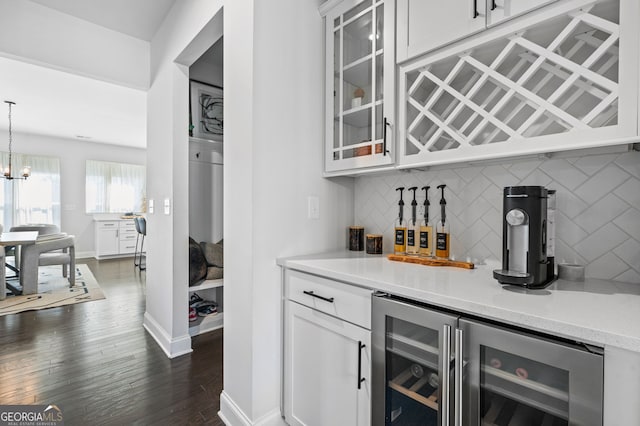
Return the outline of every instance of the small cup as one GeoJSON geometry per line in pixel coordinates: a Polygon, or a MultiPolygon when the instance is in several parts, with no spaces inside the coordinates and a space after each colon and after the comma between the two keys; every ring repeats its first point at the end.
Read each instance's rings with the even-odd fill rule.
{"type": "Polygon", "coordinates": [[[366,254],[382,254],[382,235],[378,234],[366,234],[366,254]]]}
{"type": "Polygon", "coordinates": [[[360,226],[350,226],[349,229],[349,251],[364,251],[364,227],[360,226]]]}
{"type": "Polygon", "coordinates": [[[558,278],[571,281],[576,281],[581,282],[585,280],[585,268],[583,265],[569,264],[558,264],[558,278]]]}

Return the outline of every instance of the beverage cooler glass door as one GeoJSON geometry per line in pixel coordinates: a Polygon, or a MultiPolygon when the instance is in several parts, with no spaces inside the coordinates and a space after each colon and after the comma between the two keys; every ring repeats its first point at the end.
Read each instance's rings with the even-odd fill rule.
{"type": "Polygon", "coordinates": [[[603,356],[591,353],[577,346],[570,346],[542,338],[519,333],[499,327],[461,319],[456,337],[456,346],[461,346],[463,364],[463,374],[455,380],[463,382],[461,394],[457,394],[455,400],[460,403],[456,408],[455,419],[463,425],[602,425],[603,383],[603,356]]]}
{"type": "Polygon", "coordinates": [[[396,300],[392,300],[384,295],[374,295],[372,306],[372,425],[408,425],[439,426],[448,425],[452,407],[449,402],[453,393],[453,381],[451,337],[457,323],[457,316],[431,311],[422,307],[396,300]]]}

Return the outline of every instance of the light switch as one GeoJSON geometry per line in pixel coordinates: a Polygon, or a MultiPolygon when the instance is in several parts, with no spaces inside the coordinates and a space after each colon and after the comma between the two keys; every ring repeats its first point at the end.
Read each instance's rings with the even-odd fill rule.
{"type": "Polygon", "coordinates": [[[320,215],[319,208],[319,197],[317,196],[308,196],[308,218],[311,219],[319,219],[320,215]]]}
{"type": "Polygon", "coordinates": [[[148,202],[148,210],[149,214],[153,214],[154,212],[154,201],[153,199],[149,199],[148,202]]]}
{"type": "Polygon", "coordinates": [[[170,200],[169,198],[165,198],[164,201],[164,213],[165,215],[169,215],[170,213],[170,200]]]}

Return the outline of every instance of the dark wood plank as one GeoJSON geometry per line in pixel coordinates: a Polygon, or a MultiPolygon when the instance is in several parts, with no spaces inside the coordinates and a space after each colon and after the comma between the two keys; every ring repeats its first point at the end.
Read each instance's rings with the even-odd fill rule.
{"type": "Polygon", "coordinates": [[[193,353],[170,360],[142,327],[145,304],[145,273],[134,269],[132,259],[106,260],[81,259],[78,263],[87,263],[107,296],[104,300],[0,317],[0,405],[21,404],[57,404],[63,411],[65,423],[70,425],[171,424],[190,424],[223,425],[218,416],[222,383],[222,329],[192,339],[193,353]]]}

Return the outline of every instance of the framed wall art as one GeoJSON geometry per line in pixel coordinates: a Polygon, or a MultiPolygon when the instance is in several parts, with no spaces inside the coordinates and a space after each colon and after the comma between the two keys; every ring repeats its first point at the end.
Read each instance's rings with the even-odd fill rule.
{"type": "Polygon", "coordinates": [[[205,139],[219,141],[223,141],[223,88],[192,80],[190,82],[190,124],[189,128],[190,136],[205,139]]]}

